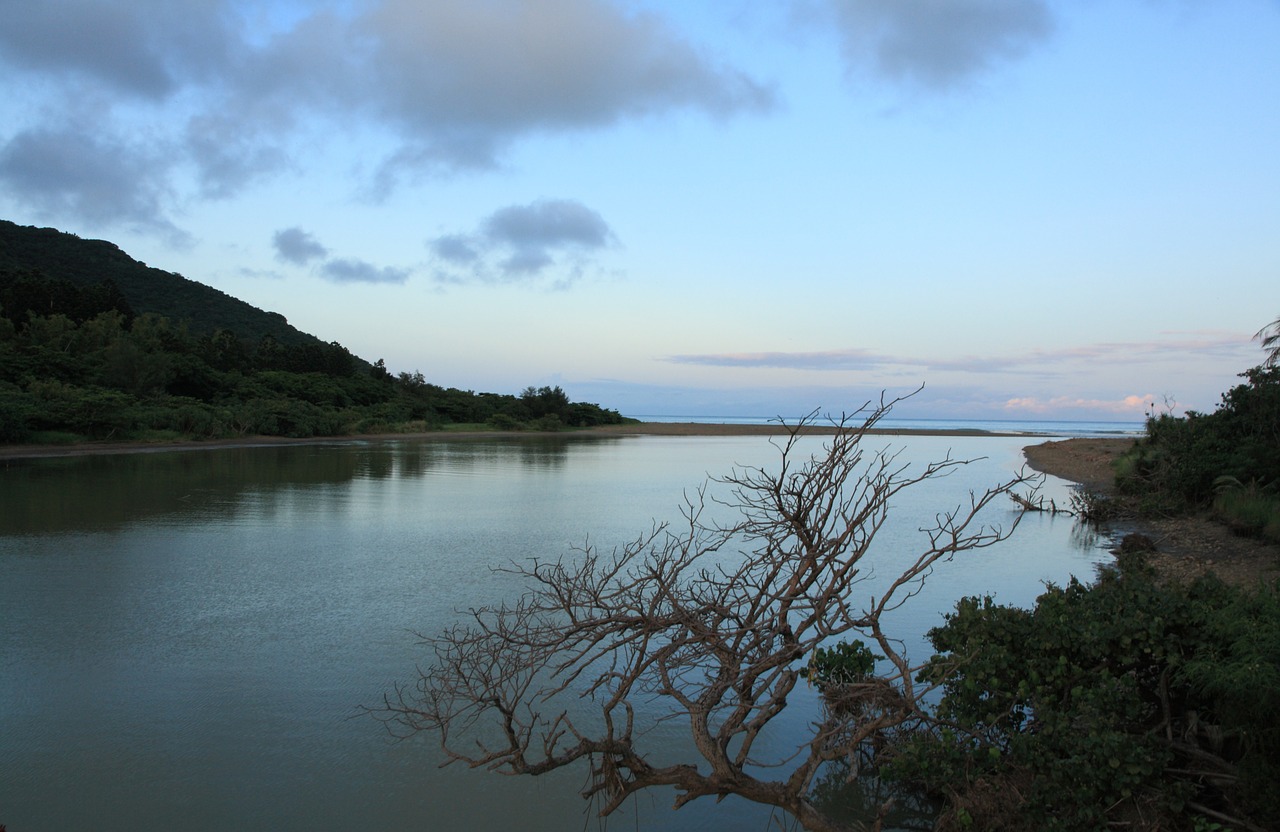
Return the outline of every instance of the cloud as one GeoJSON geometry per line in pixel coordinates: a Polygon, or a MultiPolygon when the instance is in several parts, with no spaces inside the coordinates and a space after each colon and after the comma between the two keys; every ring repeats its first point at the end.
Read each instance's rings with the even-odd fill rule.
{"type": "Polygon", "coordinates": [[[539,278],[555,268],[562,285],[577,279],[593,264],[592,255],[616,244],[616,237],[601,215],[579,202],[566,199],[542,199],[529,204],[501,208],[482,221],[477,231],[470,234],[447,234],[428,241],[428,248],[436,256],[437,280],[447,283],[480,282],[506,282],[539,278]]]}
{"type": "MultiPolygon", "coordinates": [[[[321,277],[334,283],[367,283],[400,284],[405,283],[410,275],[410,269],[377,266],[357,258],[335,258],[325,259],[315,271],[321,277]]],[[[329,249],[323,245],[310,233],[297,226],[276,231],[272,239],[277,259],[298,266],[303,266],[328,257],[329,249]]]]}
{"type": "Polygon", "coordinates": [[[453,234],[439,237],[429,242],[428,247],[438,258],[452,264],[459,265],[470,265],[476,263],[481,256],[474,246],[465,235],[453,234]]]}
{"type": "Polygon", "coordinates": [[[1054,21],[1046,0],[828,0],[825,6],[840,36],[843,55],[851,73],[868,66],[875,74],[890,81],[941,90],[962,86],[998,63],[1019,58],[1053,34],[1054,21]]]}
{"type": "Polygon", "coordinates": [[[52,217],[68,214],[98,222],[120,222],[160,232],[180,243],[185,236],[164,218],[163,204],[170,192],[166,174],[171,161],[155,149],[130,145],[101,136],[90,130],[62,127],[32,129],[19,132],[0,146],[0,181],[7,190],[26,195],[29,203],[41,214],[52,217]]]}
{"type": "Polygon", "coordinates": [[[1004,402],[1004,409],[1009,412],[1038,414],[1053,413],[1061,414],[1080,411],[1088,411],[1137,417],[1149,411],[1158,399],[1153,393],[1138,395],[1129,395],[1116,399],[1100,399],[1066,396],[1060,396],[1043,399],[1032,396],[1012,398],[1004,402]]]}
{"type": "MultiPolygon", "coordinates": [[[[298,146],[334,134],[380,142],[363,185],[376,194],[420,176],[497,167],[510,147],[528,136],[597,129],[623,121],[685,110],[720,117],[772,107],[773,92],[740,70],[719,63],[657,16],[602,0],[488,0],[471,4],[396,0],[280,6],[236,0],[65,0],[7,4],[0,34],[0,70],[7,74],[11,118],[0,130],[0,146],[50,132],[92,103],[105,114],[86,133],[98,170],[66,170],[52,191],[40,176],[13,176],[14,148],[9,151],[11,197],[80,219],[111,220],[114,215],[99,210],[102,169],[136,170],[138,158],[166,156],[170,163],[151,169],[128,204],[129,216],[161,229],[190,198],[229,198],[296,163],[298,146]]],[[[524,251],[509,267],[539,270],[537,258],[524,251]]]]}
{"type": "Polygon", "coordinates": [[[195,116],[187,126],[183,141],[184,148],[192,166],[196,169],[201,196],[214,199],[233,197],[248,186],[285,169],[288,165],[288,155],[283,149],[263,139],[238,119],[223,114],[195,116]]]}
{"type": "Polygon", "coordinates": [[[539,249],[556,246],[577,246],[585,248],[599,248],[605,246],[613,236],[610,229],[598,213],[575,201],[562,200],[540,200],[526,206],[510,206],[494,212],[484,223],[484,234],[490,240],[504,243],[515,248],[530,248],[539,249]]]}
{"type": "Polygon", "coordinates": [[[297,227],[277,231],[273,237],[273,244],[276,250],[276,258],[297,265],[304,265],[313,260],[325,257],[329,250],[322,245],[310,234],[297,227]]]}
{"type": "Polygon", "coordinates": [[[55,3],[25,2],[5,4],[5,25],[0,28],[0,55],[19,68],[60,78],[95,81],[111,89],[142,98],[159,99],[174,94],[184,81],[216,72],[227,65],[235,48],[229,4],[218,0],[196,0],[179,4],[166,0],[61,0],[55,3]]]}
{"type": "Polygon", "coordinates": [[[364,79],[360,89],[386,121],[399,129],[405,142],[395,163],[460,168],[493,166],[506,144],[527,132],[601,127],[627,118],[686,108],[722,115],[770,107],[773,93],[740,71],[715,65],[653,14],[625,12],[615,4],[593,0],[495,0],[483,3],[422,3],[417,0],[385,0],[351,23],[350,31],[361,46],[345,69],[364,79]]]}
{"type": "Polygon", "coordinates": [[[765,352],[673,355],[664,359],[671,363],[706,366],[827,371],[872,370],[890,367],[914,367],[926,370],[981,373],[1004,372],[1041,372],[1060,365],[1116,360],[1133,361],[1182,361],[1187,354],[1231,356],[1250,352],[1249,336],[1231,333],[1166,333],[1177,337],[1143,342],[1106,342],[1053,350],[1035,350],[1013,356],[925,357],[888,355],[860,348],[810,352],[765,352]]]}
{"type": "Polygon", "coordinates": [[[670,356],[666,360],[672,363],[724,367],[800,369],[827,371],[875,369],[890,364],[903,363],[897,360],[862,349],[848,349],[816,352],[773,352],[710,354],[691,354],[670,356]]]}
{"type": "Polygon", "coordinates": [[[409,278],[409,270],[387,267],[378,267],[362,260],[351,258],[336,258],[326,261],[320,268],[320,275],[330,281],[340,283],[381,283],[402,284],[409,278]]]}

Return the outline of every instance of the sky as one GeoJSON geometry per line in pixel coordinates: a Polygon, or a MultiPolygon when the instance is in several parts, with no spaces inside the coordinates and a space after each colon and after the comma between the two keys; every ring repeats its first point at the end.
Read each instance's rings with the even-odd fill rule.
{"type": "Polygon", "coordinates": [[[895,416],[950,419],[1141,420],[1147,412],[1207,411],[1264,356],[1254,335],[1280,313],[1280,0],[723,0],[695,3],[672,0],[280,0],[0,0],[0,218],[113,241],[134,258],[223,290],[365,358],[451,388],[508,393],[546,384],[629,415],[768,417],[843,412],[924,386],[895,416]]]}

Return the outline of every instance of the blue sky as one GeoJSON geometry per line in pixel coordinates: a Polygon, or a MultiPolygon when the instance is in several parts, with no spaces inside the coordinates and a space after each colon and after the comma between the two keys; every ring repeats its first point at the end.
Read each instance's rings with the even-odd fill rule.
{"type": "Polygon", "coordinates": [[[443,385],[505,393],[544,383],[629,414],[768,416],[855,409],[869,398],[926,385],[897,415],[953,418],[1140,419],[1148,407],[1207,410],[1262,354],[1252,335],[1280,315],[1280,10],[1277,0],[797,0],[776,3],[553,0],[258,2],[251,0],[5,0],[0,32],[0,217],[112,240],[136,258],[224,290],[364,357],[443,385]]]}

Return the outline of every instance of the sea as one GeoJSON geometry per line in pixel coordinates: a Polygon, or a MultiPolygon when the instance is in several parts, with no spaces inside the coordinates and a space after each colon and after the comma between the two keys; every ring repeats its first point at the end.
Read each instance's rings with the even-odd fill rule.
{"type": "MultiPolygon", "coordinates": [[[[961,431],[1048,437],[1139,437],[1145,434],[1145,422],[1140,420],[1121,421],[1047,420],[986,420],[931,418],[884,418],[876,425],[883,430],[922,431],[932,432],[961,431]]],[[[756,425],[783,422],[794,424],[803,417],[765,417],[759,416],[737,417],[646,414],[626,414],[642,422],[665,423],[756,425]]]]}

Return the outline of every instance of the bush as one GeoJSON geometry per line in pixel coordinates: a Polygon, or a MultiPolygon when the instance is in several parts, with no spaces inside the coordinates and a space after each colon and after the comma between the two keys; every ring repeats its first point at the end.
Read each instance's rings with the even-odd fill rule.
{"type": "Polygon", "coordinates": [[[1183,419],[1167,415],[1147,419],[1147,436],[1135,444],[1118,466],[1117,483],[1122,493],[1139,496],[1140,506],[1148,511],[1172,510],[1208,505],[1213,498],[1215,482],[1224,476],[1264,485],[1280,481],[1280,367],[1256,367],[1241,375],[1247,380],[1224,394],[1218,409],[1209,415],[1189,411],[1183,419]]]}
{"type": "Polygon", "coordinates": [[[1255,482],[1246,485],[1231,477],[1220,478],[1213,504],[1213,514],[1234,530],[1242,534],[1259,537],[1280,543],[1280,497],[1274,483],[1264,487],[1255,482]]]}
{"type": "Polygon", "coordinates": [[[18,443],[28,441],[31,433],[28,422],[33,413],[33,408],[25,395],[14,386],[0,383],[0,442],[18,443]]]}
{"type": "Polygon", "coordinates": [[[564,429],[564,424],[556,414],[548,413],[530,422],[529,427],[533,430],[547,432],[555,432],[564,429]]]}
{"type": "Polygon", "coordinates": [[[1191,816],[1202,806],[1266,825],[1280,821],[1280,797],[1263,785],[1280,779],[1280,733],[1273,716],[1280,707],[1280,585],[1252,596],[1207,577],[1187,587],[1160,586],[1140,555],[1123,554],[1092,588],[1073,580],[1067,587],[1049,587],[1030,611],[996,605],[989,599],[966,598],[929,637],[938,651],[920,677],[943,687],[937,714],[953,728],[908,740],[889,768],[892,775],[950,799],[943,826],[969,818],[976,828],[1091,830],[1118,824],[1164,829],[1191,828],[1191,816]]]}
{"type": "Polygon", "coordinates": [[[1082,520],[1088,523],[1105,523],[1113,519],[1120,513],[1120,509],[1115,500],[1109,496],[1100,492],[1079,488],[1075,488],[1070,495],[1071,510],[1082,520]]]}
{"type": "Polygon", "coordinates": [[[524,430],[525,425],[510,415],[503,413],[496,413],[489,417],[486,423],[487,424],[497,430],[512,431],[524,430]]]}

